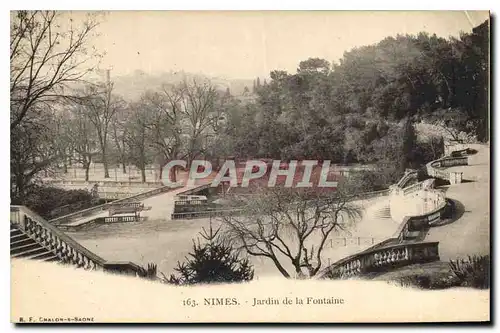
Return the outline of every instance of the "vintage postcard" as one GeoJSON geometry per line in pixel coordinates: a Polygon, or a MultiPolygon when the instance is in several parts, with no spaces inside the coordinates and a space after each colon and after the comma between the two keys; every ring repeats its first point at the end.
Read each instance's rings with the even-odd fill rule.
{"type": "Polygon", "coordinates": [[[13,323],[140,323],[298,322],[357,323],[490,322],[490,12],[478,11],[19,11],[10,12],[10,197],[11,319],[13,323]]]}

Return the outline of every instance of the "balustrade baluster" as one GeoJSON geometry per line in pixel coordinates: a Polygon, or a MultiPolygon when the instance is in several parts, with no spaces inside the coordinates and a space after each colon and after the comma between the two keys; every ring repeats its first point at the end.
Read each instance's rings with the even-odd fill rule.
{"type": "Polygon", "coordinates": [[[55,238],[55,248],[56,254],[59,258],[59,259],[63,260],[64,256],[62,252],[63,250],[63,248],[61,240],[59,238],[55,238]]]}
{"type": "Polygon", "coordinates": [[[75,265],[78,263],[78,254],[75,250],[74,248],[71,248],[72,253],[71,258],[71,263],[75,265]]]}
{"type": "Polygon", "coordinates": [[[65,242],[61,241],[62,245],[62,246],[61,254],[63,259],[66,263],[69,259],[69,250],[67,244],[65,242]]]}
{"type": "Polygon", "coordinates": [[[41,236],[42,242],[41,242],[43,246],[47,246],[48,242],[49,235],[49,231],[47,229],[43,228],[42,227],[42,232],[41,236]]]}
{"type": "Polygon", "coordinates": [[[35,224],[35,227],[34,236],[38,243],[40,240],[40,236],[42,228],[37,224],[35,224]]]}
{"type": "Polygon", "coordinates": [[[394,263],[396,260],[396,252],[395,250],[391,250],[391,255],[390,259],[391,263],[394,263]]]}
{"type": "Polygon", "coordinates": [[[387,256],[386,251],[384,251],[382,252],[381,265],[385,265],[387,261],[387,256]]]}
{"type": "Polygon", "coordinates": [[[51,235],[50,231],[46,231],[45,236],[45,247],[49,250],[51,251],[52,250],[51,245],[52,247],[51,242],[51,235]]]}
{"type": "Polygon", "coordinates": [[[83,255],[80,253],[78,253],[78,259],[77,266],[80,268],[84,266],[84,262],[83,255]]]}

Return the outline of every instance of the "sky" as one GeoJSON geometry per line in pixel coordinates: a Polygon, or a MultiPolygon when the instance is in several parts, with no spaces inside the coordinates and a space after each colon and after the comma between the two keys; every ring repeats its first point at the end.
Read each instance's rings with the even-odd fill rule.
{"type": "MultiPolygon", "coordinates": [[[[92,40],[97,49],[107,52],[101,63],[101,68],[111,68],[112,75],[118,76],[132,74],[137,70],[150,74],[157,72],[182,71],[232,79],[252,79],[258,76],[267,77],[270,71],[277,69],[295,72],[299,62],[310,57],[323,58],[331,62],[340,60],[344,52],[356,47],[375,43],[388,36],[399,34],[415,34],[421,31],[426,31],[443,37],[458,36],[460,31],[469,32],[488,18],[489,12],[459,11],[424,11],[417,12],[401,11],[383,12],[357,11],[266,11],[214,12],[204,11],[113,11],[101,16],[102,22],[98,28],[101,35],[92,40]]],[[[72,16],[78,20],[80,13],[72,12],[72,16]]]]}

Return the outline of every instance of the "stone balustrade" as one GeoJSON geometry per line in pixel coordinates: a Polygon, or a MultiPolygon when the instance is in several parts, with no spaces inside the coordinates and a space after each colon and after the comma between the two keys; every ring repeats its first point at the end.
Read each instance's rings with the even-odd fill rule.
{"type": "Polygon", "coordinates": [[[418,180],[418,171],[414,170],[410,170],[405,173],[395,186],[399,188],[402,188],[406,187],[407,183],[413,180],[419,181],[418,180]]]}
{"type": "Polygon", "coordinates": [[[245,209],[239,208],[235,209],[229,209],[197,211],[189,212],[175,212],[171,214],[171,220],[178,219],[185,219],[202,218],[222,216],[233,215],[237,215],[243,213],[245,209]]]}
{"type": "Polygon", "coordinates": [[[56,227],[50,224],[37,214],[24,206],[11,206],[11,224],[15,225],[29,237],[35,241],[41,246],[55,254],[59,259],[60,262],[88,270],[97,270],[137,276],[141,269],[138,265],[130,262],[124,262],[116,263],[107,261],[84,247],[56,227]]]}
{"type": "Polygon", "coordinates": [[[432,177],[449,181],[453,184],[458,183],[462,181],[461,173],[451,172],[445,169],[449,167],[458,166],[468,165],[468,157],[464,156],[454,157],[447,156],[440,159],[433,161],[429,162],[426,166],[426,170],[428,175],[432,177]]]}
{"type": "Polygon", "coordinates": [[[178,189],[178,187],[165,186],[148,191],[144,192],[121,199],[117,200],[97,206],[69,214],[50,220],[50,224],[59,225],[70,222],[75,219],[80,218],[94,214],[103,211],[107,210],[111,205],[120,203],[124,203],[132,201],[140,201],[152,196],[171,191],[178,189]]]}
{"type": "Polygon", "coordinates": [[[47,180],[46,183],[55,186],[71,186],[88,187],[93,186],[96,184],[100,187],[120,187],[143,188],[153,188],[160,187],[164,185],[162,182],[143,182],[121,181],[96,181],[74,180],[47,180]]]}
{"type": "Polygon", "coordinates": [[[386,189],[386,190],[375,191],[369,192],[359,193],[361,194],[356,195],[356,199],[359,200],[365,200],[379,197],[388,196],[390,193],[390,189],[386,189]]]}
{"type": "Polygon", "coordinates": [[[71,264],[87,270],[102,270],[106,261],[82,246],[77,242],[47,222],[42,217],[23,206],[11,206],[11,223],[17,224],[22,231],[28,236],[37,242],[42,246],[51,251],[58,257],[61,262],[71,264]],[[13,220],[12,212],[18,212],[13,220]]]}
{"type": "Polygon", "coordinates": [[[448,206],[444,193],[434,188],[435,179],[428,179],[407,187],[403,187],[411,179],[415,179],[407,173],[400,182],[390,187],[390,205],[391,217],[396,221],[401,221],[399,228],[393,236],[359,253],[341,260],[328,267],[323,273],[323,277],[334,278],[346,278],[376,272],[384,272],[398,267],[412,264],[439,260],[438,247],[438,242],[415,242],[416,238],[425,230],[441,219],[445,213],[448,206]]]}
{"type": "MultiPolygon", "coordinates": [[[[447,200],[444,193],[434,188],[434,178],[410,186],[404,187],[412,177],[412,173],[406,173],[399,182],[391,187],[391,217],[397,221],[401,220],[400,225],[394,236],[372,246],[366,250],[343,259],[330,266],[324,271],[323,276],[329,278],[347,278],[375,272],[384,272],[401,266],[439,260],[438,242],[418,242],[414,240],[420,233],[443,219],[448,212],[451,205],[447,200]],[[407,203],[415,200],[417,210],[408,209],[407,203]],[[417,214],[418,209],[421,213],[417,214]]],[[[426,166],[426,170],[429,176],[450,181],[452,184],[462,182],[461,172],[451,172],[445,168],[456,166],[469,165],[468,156],[462,156],[469,153],[469,146],[460,144],[460,148],[456,145],[448,147],[448,153],[457,152],[456,156],[448,156],[429,162],[426,166]]]]}
{"type": "Polygon", "coordinates": [[[417,242],[413,243],[405,243],[386,246],[381,248],[369,249],[353,256],[348,257],[336,263],[327,270],[325,276],[329,278],[348,278],[376,272],[378,273],[388,271],[398,267],[413,264],[429,262],[439,260],[438,242],[417,242]]]}

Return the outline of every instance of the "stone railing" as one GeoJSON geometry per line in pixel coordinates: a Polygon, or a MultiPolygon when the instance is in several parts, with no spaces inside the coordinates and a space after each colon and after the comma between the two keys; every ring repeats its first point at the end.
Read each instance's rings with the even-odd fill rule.
{"type": "MultiPolygon", "coordinates": [[[[445,169],[446,168],[456,166],[461,166],[468,165],[468,156],[453,157],[447,156],[440,159],[433,161],[429,162],[426,166],[426,170],[428,175],[432,177],[445,180],[450,181],[450,183],[457,183],[456,179],[454,175],[455,173],[445,169]]],[[[461,176],[459,179],[461,183],[461,176]]]]}
{"type": "Polygon", "coordinates": [[[153,188],[160,187],[164,185],[162,182],[141,182],[135,181],[137,182],[127,181],[96,181],[74,180],[46,180],[45,183],[56,186],[67,186],[65,185],[73,186],[77,186],[88,187],[92,186],[96,184],[100,187],[121,187],[144,188],[153,188]]]}
{"type": "Polygon", "coordinates": [[[152,196],[171,191],[178,189],[178,187],[163,186],[159,188],[137,194],[121,199],[117,200],[97,206],[92,207],[81,211],[76,212],[63,216],[50,220],[50,223],[56,225],[60,225],[68,222],[74,219],[83,217],[91,215],[108,209],[111,205],[115,205],[119,203],[124,203],[132,201],[140,201],[152,196]]]}
{"type": "Polygon", "coordinates": [[[417,242],[413,243],[405,243],[385,246],[380,248],[373,248],[343,259],[335,264],[326,271],[324,277],[329,278],[347,278],[374,273],[386,272],[395,268],[412,264],[429,262],[439,260],[438,242],[417,242]]]}
{"type": "MultiPolygon", "coordinates": [[[[408,215],[403,217],[398,229],[393,237],[387,239],[361,252],[343,259],[329,266],[323,273],[323,277],[332,278],[344,278],[376,272],[382,272],[406,265],[439,260],[438,242],[417,242],[416,239],[421,233],[440,221],[447,215],[452,206],[441,191],[434,189],[434,180],[429,179],[405,188],[404,186],[410,178],[411,173],[407,173],[397,184],[391,186],[391,218],[393,214],[393,209],[402,203],[398,201],[393,205],[393,198],[400,200],[422,200],[429,202],[432,208],[422,214],[408,215]]],[[[427,174],[432,177],[452,181],[453,174],[444,168],[460,165],[468,165],[468,156],[448,156],[429,162],[426,166],[427,174]]],[[[459,155],[467,154],[469,147],[460,146],[459,155]]]]}
{"type": "Polygon", "coordinates": [[[202,218],[213,217],[233,215],[237,215],[243,213],[245,209],[239,208],[235,209],[228,209],[200,211],[186,212],[175,212],[171,214],[171,219],[185,219],[202,218]]]}
{"type": "Polygon", "coordinates": [[[423,189],[426,185],[427,184],[423,182],[419,182],[417,183],[407,187],[402,188],[404,187],[395,186],[391,187],[391,194],[393,194],[405,196],[415,192],[423,189]]]}
{"type": "Polygon", "coordinates": [[[451,156],[454,152],[458,153],[469,154],[470,150],[475,148],[471,148],[477,145],[477,143],[465,143],[461,140],[450,140],[449,142],[445,143],[445,147],[444,154],[447,156],[451,156]]]}
{"type": "Polygon", "coordinates": [[[24,206],[10,206],[11,216],[11,224],[15,225],[29,237],[35,241],[41,246],[55,254],[59,258],[60,262],[88,270],[99,270],[107,272],[137,276],[141,271],[141,267],[131,262],[109,262],[89,250],[67,235],[56,227],[52,225],[30,209],[24,206]]]}
{"type": "Polygon", "coordinates": [[[114,223],[118,223],[137,222],[144,220],[144,217],[139,219],[135,216],[129,215],[123,216],[99,217],[92,220],[88,221],[84,223],[74,225],[68,224],[62,224],[57,226],[57,228],[63,231],[70,232],[86,231],[87,230],[92,229],[98,226],[103,225],[114,223]]]}
{"type": "Polygon", "coordinates": [[[414,170],[410,170],[404,174],[395,186],[399,188],[404,188],[407,184],[408,182],[412,180],[417,180],[418,182],[418,171],[414,170]]]}
{"type": "Polygon", "coordinates": [[[394,210],[397,205],[401,205],[401,200],[429,200],[432,208],[422,214],[409,215],[394,220],[401,220],[399,227],[392,237],[374,245],[361,252],[338,261],[324,271],[323,276],[329,278],[344,278],[376,272],[384,272],[398,267],[412,264],[439,260],[438,247],[438,242],[416,242],[416,238],[435,223],[441,220],[448,206],[444,193],[433,188],[434,180],[429,179],[405,188],[397,186],[400,182],[391,187],[391,218],[395,214],[394,210]],[[421,193],[426,195],[418,195],[421,193]]]}
{"type": "Polygon", "coordinates": [[[351,277],[352,273],[361,274],[379,271],[384,271],[406,265],[422,262],[426,262],[439,260],[438,251],[438,242],[431,243],[425,242],[415,242],[415,238],[419,236],[422,231],[426,230],[441,219],[446,212],[447,206],[445,201],[443,205],[440,205],[435,209],[425,214],[416,216],[408,216],[404,217],[397,230],[392,237],[380,242],[361,252],[341,260],[335,263],[325,270],[324,276],[333,278],[344,277],[351,277]],[[420,256],[415,257],[411,253],[423,253],[424,257],[420,256]],[[430,252],[427,250],[420,251],[427,248],[435,249],[430,252]],[[409,257],[401,256],[402,253],[408,253],[409,257]],[[392,258],[385,261],[380,258],[392,258]],[[371,254],[373,259],[369,259],[371,254]],[[375,259],[379,259],[378,263],[375,259]]]}
{"type": "Polygon", "coordinates": [[[366,200],[368,199],[380,197],[387,196],[390,194],[390,189],[386,189],[384,190],[376,191],[360,193],[355,196],[356,200],[366,200]]]}
{"type": "Polygon", "coordinates": [[[72,264],[87,269],[102,270],[106,261],[90,251],[46,221],[38,215],[24,206],[11,206],[11,223],[15,224],[31,238],[41,245],[54,253],[62,262],[72,264]],[[16,217],[13,220],[13,211],[16,217]]]}
{"type": "Polygon", "coordinates": [[[126,198],[132,195],[128,192],[115,192],[111,191],[107,192],[108,191],[104,192],[99,191],[97,194],[100,199],[113,200],[125,199],[126,198]]]}

